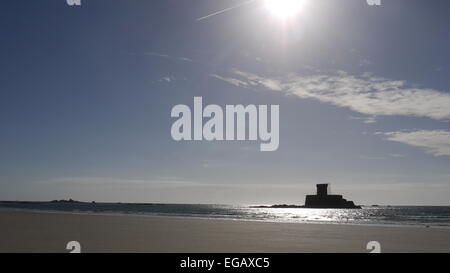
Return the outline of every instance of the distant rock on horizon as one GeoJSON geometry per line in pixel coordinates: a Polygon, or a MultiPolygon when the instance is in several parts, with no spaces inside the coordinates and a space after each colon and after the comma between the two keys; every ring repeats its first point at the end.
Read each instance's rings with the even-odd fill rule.
{"type": "Polygon", "coordinates": [[[277,204],[268,206],[266,205],[255,206],[251,206],[251,208],[318,208],[341,209],[361,209],[361,206],[355,205],[353,201],[349,201],[344,199],[342,195],[332,195],[328,194],[328,184],[316,184],[317,190],[317,195],[307,195],[305,201],[305,206],[297,205],[277,204]]]}

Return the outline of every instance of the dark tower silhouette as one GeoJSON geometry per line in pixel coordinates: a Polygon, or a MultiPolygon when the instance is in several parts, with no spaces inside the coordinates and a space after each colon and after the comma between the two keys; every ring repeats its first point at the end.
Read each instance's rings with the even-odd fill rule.
{"type": "Polygon", "coordinates": [[[317,189],[317,195],[320,196],[324,196],[328,195],[328,184],[318,184],[316,185],[317,189]]]}
{"type": "Polygon", "coordinates": [[[328,188],[329,184],[317,184],[317,195],[306,195],[305,206],[307,208],[361,208],[360,206],[356,206],[353,201],[348,201],[341,196],[343,195],[328,195],[328,188]]]}

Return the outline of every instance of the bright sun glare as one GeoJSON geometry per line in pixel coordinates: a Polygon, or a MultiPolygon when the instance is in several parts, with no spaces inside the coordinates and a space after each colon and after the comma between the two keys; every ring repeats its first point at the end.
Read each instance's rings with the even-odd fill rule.
{"type": "Polygon", "coordinates": [[[304,0],[265,0],[265,4],[267,9],[277,17],[281,19],[287,19],[292,17],[298,14],[302,9],[304,4],[304,0]]]}

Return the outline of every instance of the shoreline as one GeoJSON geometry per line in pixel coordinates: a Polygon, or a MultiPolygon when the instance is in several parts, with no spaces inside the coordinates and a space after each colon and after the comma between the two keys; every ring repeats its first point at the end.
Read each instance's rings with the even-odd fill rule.
{"type": "Polygon", "coordinates": [[[191,219],[216,220],[249,222],[264,223],[275,223],[296,224],[319,225],[343,225],[347,226],[376,227],[405,228],[416,228],[439,229],[450,229],[450,225],[442,225],[410,224],[389,224],[385,223],[381,224],[369,223],[359,223],[314,221],[279,221],[267,219],[259,220],[261,219],[249,219],[218,217],[194,216],[196,215],[188,216],[168,214],[132,213],[110,212],[112,213],[104,212],[74,211],[48,210],[34,209],[10,208],[4,208],[0,207],[0,212],[4,211],[19,212],[23,212],[51,214],[87,215],[110,216],[145,217],[166,218],[191,219]]]}
{"type": "Polygon", "coordinates": [[[159,216],[113,215],[81,214],[14,211],[0,210],[0,218],[4,224],[0,226],[0,252],[68,252],[65,248],[68,241],[79,241],[82,247],[82,252],[102,252],[205,253],[283,253],[325,252],[329,253],[342,252],[346,253],[353,252],[368,253],[366,246],[369,241],[379,241],[383,252],[450,252],[450,230],[441,228],[368,226],[349,225],[246,221],[219,219],[202,219],[190,217],[183,218],[159,216]]]}

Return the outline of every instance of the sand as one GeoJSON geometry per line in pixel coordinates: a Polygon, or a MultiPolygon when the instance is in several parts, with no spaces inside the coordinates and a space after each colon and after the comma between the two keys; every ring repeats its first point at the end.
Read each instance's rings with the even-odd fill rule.
{"type": "Polygon", "coordinates": [[[368,226],[325,224],[279,223],[209,219],[139,216],[123,216],[51,213],[16,211],[0,211],[0,252],[68,252],[65,245],[70,241],[78,241],[81,245],[81,252],[189,252],[193,253],[204,252],[257,252],[261,253],[290,252],[368,252],[365,245],[370,241],[378,241],[381,245],[381,252],[450,252],[450,229],[445,228],[368,226]]]}

